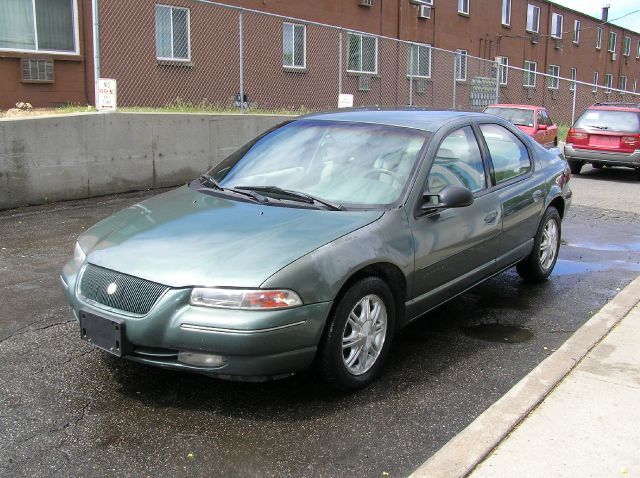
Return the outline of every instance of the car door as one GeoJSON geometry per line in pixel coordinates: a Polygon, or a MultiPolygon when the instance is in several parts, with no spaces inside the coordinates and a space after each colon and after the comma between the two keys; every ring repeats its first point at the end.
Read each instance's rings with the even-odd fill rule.
{"type": "Polygon", "coordinates": [[[436,194],[448,185],[465,186],[474,193],[474,201],[470,206],[435,210],[425,215],[416,214],[409,218],[414,244],[415,255],[414,294],[407,311],[409,316],[423,312],[467,288],[494,270],[499,238],[502,228],[500,198],[498,192],[491,192],[488,174],[477,138],[478,131],[468,124],[447,134],[439,145],[433,158],[425,183],[420,185],[423,191],[436,194]]]}
{"type": "Polygon", "coordinates": [[[537,110],[536,115],[536,123],[534,135],[535,140],[539,143],[543,145],[547,143],[547,138],[546,121],[543,115],[541,110],[537,110]],[[540,127],[543,126],[543,129],[540,127]]]}
{"type": "Polygon", "coordinates": [[[557,135],[558,129],[556,123],[555,125],[551,118],[547,110],[542,110],[544,119],[545,119],[547,126],[547,135],[546,142],[550,145],[557,144],[557,135]]]}
{"type": "Polygon", "coordinates": [[[478,125],[488,151],[495,190],[499,196],[503,229],[499,243],[498,267],[502,268],[510,265],[528,253],[539,224],[546,194],[544,176],[540,168],[536,167],[534,155],[516,133],[502,125],[490,123],[478,125]]]}

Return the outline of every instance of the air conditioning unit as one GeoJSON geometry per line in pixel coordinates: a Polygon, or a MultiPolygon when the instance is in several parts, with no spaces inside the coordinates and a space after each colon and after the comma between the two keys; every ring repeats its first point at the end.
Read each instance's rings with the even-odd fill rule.
{"type": "Polygon", "coordinates": [[[430,19],[431,7],[427,5],[422,5],[419,7],[418,18],[423,19],[430,19]]]}
{"type": "Polygon", "coordinates": [[[538,44],[540,40],[539,34],[535,33],[533,35],[532,33],[530,37],[531,43],[538,44]]]}
{"type": "Polygon", "coordinates": [[[563,47],[563,40],[561,39],[556,39],[555,42],[555,49],[561,50],[563,47]]]}
{"type": "Polygon", "coordinates": [[[371,77],[367,75],[363,75],[358,77],[358,91],[366,92],[371,90],[371,77]]]}
{"type": "Polygon", "coordinates": [[[45,82],[50,83],[54,82],[54,62],[50,59],[42,59],[22,58],[22,82],[45,82]]]}
{"type": "Polygon", "coordinates": [[[363,7],[372,7],[373,5],[373,0],[360,0],[359,5],[363,7]]]}
{"type": "Polygon", "coordinates": [[[616,61],[618,57],[618,54],[615,52],[611,52],[611,59],[612,61],[616,61]]]}
{"type": "Polygon", "coordinates": [[[427,88],[427,80],[425,79],[418,79],[416,82],[416,92],[419,94],[423,94],[426,92],[427,88]]]}

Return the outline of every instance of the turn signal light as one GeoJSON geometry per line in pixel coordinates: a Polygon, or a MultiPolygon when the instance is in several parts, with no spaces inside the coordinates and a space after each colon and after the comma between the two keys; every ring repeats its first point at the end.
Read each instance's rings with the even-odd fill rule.
{"type": "Polygon", "coordinates": [[[290,290],[271,290],[249,289],[205,288],[194,288],[191,293],[190,300],[191,305],[219,308],[248,309],[276,309],[294,307],[303,305],[301,298],[294,292],[290,290]]]}

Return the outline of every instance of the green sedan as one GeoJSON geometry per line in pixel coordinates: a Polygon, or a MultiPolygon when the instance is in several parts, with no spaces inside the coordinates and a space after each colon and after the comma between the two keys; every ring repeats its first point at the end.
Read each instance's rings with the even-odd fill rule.
{"type": "Polygon", "coordinates": [[[78,238],[73,259],[65,265],[60,278],[80,328],[80,338],[118,357],[164,368],[196,372],[227,379],[256,381],[284,377],[312,367],[330,385],[347,391],[366,386],[380,373],[396,332],[406,324],[497,273],[514,266],[525,280],[542,281],[550,276],[558,257],[562,219],[571,203],[570,172],[558,150],[546,150],[505,120],[484,114],[406,109],[357,109],[306,115],[267,131],[187,185],[136,204],[96,224],[78,238]]]}

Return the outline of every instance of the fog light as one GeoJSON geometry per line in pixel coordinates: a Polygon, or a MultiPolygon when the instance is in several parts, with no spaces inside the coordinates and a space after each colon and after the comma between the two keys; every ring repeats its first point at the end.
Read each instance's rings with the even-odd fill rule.
{"type": "Polygon", "coordinates": [[[178,361],[190,365],[201,367],[209,367],[214,368],[223,366],[226,362],[226,358],[219,355],[183,351],[178,352],[178,361]]]}

